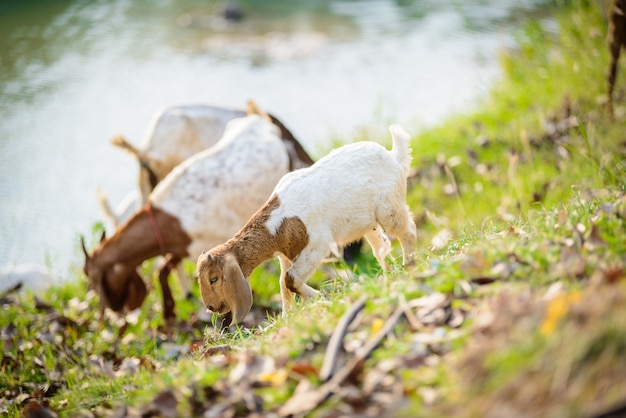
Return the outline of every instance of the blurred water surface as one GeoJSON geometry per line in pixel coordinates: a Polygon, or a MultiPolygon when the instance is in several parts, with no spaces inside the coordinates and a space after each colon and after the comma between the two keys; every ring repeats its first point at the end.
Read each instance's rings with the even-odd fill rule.
{"type": "Polygon", "coordinates": [[[244,18],[233,24],[220,19],[218,2],[194,0],[156,0],[149,2],[122,0],[26,0],[0,2],[0,264],[31,262],[47,264],[63,276],[71,265],[82,265],[76,234],[85,233],[101,218],[95,199],[96,187],[101,186],[115,204],[134,188],[137,166],[129,156],[108,144],[111,136],[122,133],[138,145],[155,109],[185,103],[203,103],[241,108],[250,97],[284,121],[315,159],[329,149],[332,139],[346,139],[365,128],[383,133],[389,122],[398,121],[412,131],[441,120],[444,116],[467,109],[498,79],[498,52],[513,45],[512,33],[530,16],[546,16],[545,0],[472,0],[468,1],[410,0],[304,0],[239,1],[244,18]]]}

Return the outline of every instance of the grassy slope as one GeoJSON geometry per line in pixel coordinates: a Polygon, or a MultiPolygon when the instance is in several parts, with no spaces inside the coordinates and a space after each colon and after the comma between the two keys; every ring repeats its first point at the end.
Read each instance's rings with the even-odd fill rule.
{"type": "MultiPolygon", "coordinates": [[[[567,10],[558,10],[559,35],[530,23],[519,37],[519,49],[502,56],[503,77],[474,114],[457,116],[413,139],[416,170],[408,200],[420,227],[420,261],[414,270],[380,275],[372,257],[366,252],[353,272],[341,264],[323,266],[312,279],[327,297],[301,306],[286,319],[278,317],[252,330],[227,335],[194,320],[195,302],[179,302],[180,325],[169,338],[160,330],[159,293],[154,291],[119,343],[115,341],[120,323],[114,319],[101,330],[95,320],[95,302],[82,283],[67,285],[35,300],[34,295],[3,297],[0,342],[3,350],[0,378],[0,411],[17,416],[28,401],[45,399],[51,408],[71,416],[110,413],[116,405],[131,405],[130,414],[152,410],[166,414],[174,403],[180,415],[219,410],[245,415],[253,409],[274,413],[293,396],[296,387],[310,398],[320,384],[317,376],[329,338],[343,312],[362,295],[369,297],[364,310],[344,340],[353,357],[384,326],[394,309],[413,306],[361,367],[340,385],[343,389],[314,410],[312,416],[327,416],[333,411],[357,411],[362,415],[381,415],[385,411],[397,416],[547,416],[588,415],[624,400],[626,365],[626,289],[624,283],[626,197],[624,193],[624,105],[618,106],[616,121],[606,120],[601,109],[608,55],[604,41],[605,23],[596,7],[577,3],[567,10]],[[228,355],[213,354],[214,346],[229,346],[228,355]]],[[[275,307],[278,286],[273,262],[257,270],[252,278],[257,303],[275,307]]],[[[624,87],[618,87],[617,103],[624,103],[624,87]]],[[[143,267],[149,275],[153,265],[143,267]]]]}

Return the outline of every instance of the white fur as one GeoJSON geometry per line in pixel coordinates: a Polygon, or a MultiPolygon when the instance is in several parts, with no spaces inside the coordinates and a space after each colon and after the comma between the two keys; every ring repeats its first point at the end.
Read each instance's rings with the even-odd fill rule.
{"type": "Polygon", "coordinates": [[[212,247],[226,240],[241,228],[245,222],[265,201],[280,178],[289,171],[289,160],[285,145],[279,136],[275,126],[258,115],[252,115],[242,118],[237,118],[229,122],[223,138],[218,144],[193,156],[175,168],[155,189],[149,197],[153,205],[177,217],[192,241],[188,249],[189,257],[195,261],[203,249],[212,247]]]}
{"type": "MultiPolygon", "coordinates": [[[[150,167],[156,176],[157,181],[161,180],[177,165],[194,154],[210,147],[219,141],[223,134],[229,121],[246,115],[245,111],[218,107],[207,105],[181,105],[157,110],[151,120],[140,147],[131,146],[126,149],[150,167]]],[[[133,212],[144,204],[152,189],[147,172],[140,165],[139,186],[138,192],[130,192],[116,208],[112,209],[104,193],[99,191],[97,197],[100,208],[107,221],[115,228],[127,220],[133,212]]]]}
{"type": "MultiPolygon", "coordinates": [[[[245,111],[205,105],[185,105],[162,109],[155,114],[145,135],[140,149],[143,159],[150,164],[159,180],[163,178],[178,164],[200,151],[212,146],[220,140],[230,120],[245,116],[245,111]]],[[[144,199],[151,190],[142,190],[142,195],[144,199]]]]}
{"type": "MultiPolygon", "coordinates": [[[[415,249],[416,227],[406,204],[406,184],[411,162],[410,136],[398,125],[391,125],[390,130],[393,140],[393,149],[389,151],[379,144],[372,142],[362,142],[346,145],[335,150],[309,167],[286,174],[277,185],[273,193],[280,199],[280,206],[273,211],[266,225],[270,232],[274,235],[284,219],[295,217],[301,219],[306,226],[308,237],[308,244],[295,260],[282,260],[281,264],[288,267],[300,294],[309,296],[315,293],[305,283],[324,257],[337,245],[345,245],[364,237],[370,244],[378,261],[383,268],[389,268],[385,259],[390,253],[390,243],[383,231],[398,236],[403,248],[403,263],[409,262],[415,249]]],[[[281,285],[281,293],[290,294],[281,285]]]]}
{"type": "Polygon", "coordinates": [[[390,243],[385,233],[396,235],[402,246],[404,264],[412,262],[416,244],[416,227],[406,204],[406,190],[411,160],[410,137],[398,124],[389,127],[394,142],[391,152],[375,142],[359,142],[338,148],[311,166],[286,174],[276,186],[268,201],[233,238],[199,257],[197,268],[200,288],[204,303],[210,309],[233,312],[233,321],[241,322],[251,306],[251,293],[245,279],[253,268],[272,256],[277,256],[281,266],[280,287],[284,313],[295,300],[294,292],[305,298],[314,297],[318,292],[306,284],[307,280],[327,255],[337,247],[365,237],[372,247],[374,254],[382,267],[388,269],[386,258],[390,253],[390,243]],[[212,281],[217,277],[222,277],[222,282],[212,281]],[[215,268],[223,270],[221,274],[215,272],[215,268]]]}

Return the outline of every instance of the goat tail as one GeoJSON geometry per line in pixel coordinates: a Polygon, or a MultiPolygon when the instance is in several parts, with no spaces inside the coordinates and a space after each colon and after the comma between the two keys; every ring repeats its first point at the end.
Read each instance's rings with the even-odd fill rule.
{"type": "Polygon", "coordinates": [[[108,201],[108,199],[105,193],[101,187],[97,187],[96,196],[98,204],[103,216],[115,227],[117,227],[118,222],[116,217],[108,201]]]}
{"type": "Polygon", "coordinates": [[[122,135],[115,135],[111,140],[111,144],[119,148],[120,148],[136,157],[137,159],[141,161],[143,157],[142,152],[133,145],[122,135]]]}
{"type": "Polygon", "coordinates": [[[158,182],[158,178],[155,173],[153,168],[145,157],[142,151],[141,151],[129,142],[124,136],[120,135],[116,135],[111,139],[111,144],[122,149],[127,152],[131,154],[136,158],[139,163],[140,167],[144,168],[148,173],[148,175],[153,189],[158,182]]]}
{"type": "Polygon", "coordinates": [[[410,166],[412,162],[412,150],[410,144],[410,136],[399,124],[392,124],[389,128],[392,138],[393,144],[391,152],[402,165],[406,176],[408,177],[410,170],[410,166]]]}

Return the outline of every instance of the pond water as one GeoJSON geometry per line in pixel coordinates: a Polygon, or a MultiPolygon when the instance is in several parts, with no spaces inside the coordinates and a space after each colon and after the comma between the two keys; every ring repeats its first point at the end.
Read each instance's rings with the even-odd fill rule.
{"type": "Polygon", "coordinates": [[[217,17],[218,3],[204,0],[156,0],[149,3],[126,0],[44,0],[0,3],[0,264],[29,262],[47,264],[62,276],[70,266],[83,264],[77,234],[89,234],[93,223],[102,219],[96,201],[96,189],[101,186],[114,204],[136,187],[137,166],[132,158],[109,144],[110,138],[121,133],[138,145],[155,109],[178,104],[201,103],[240,108],[251,98],[263,108],[277,115],[292,131],[314,158],[322,156],[335,139],[350,139],[356,132],[376,131],[375,140],[386,141],[386,125],[397,120],[413,133],[455,112],[466,110],[498,79],[498,53],[513,45],[512,31],[530,16],[544,15],[547,2],[536,0],[472,0],[468,1],[410,0],[303,0],[239,1],[244,18],[234,24],[217,17]]]}

